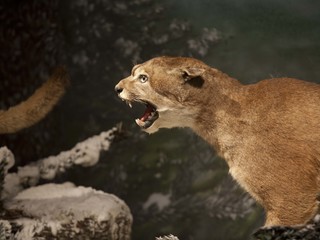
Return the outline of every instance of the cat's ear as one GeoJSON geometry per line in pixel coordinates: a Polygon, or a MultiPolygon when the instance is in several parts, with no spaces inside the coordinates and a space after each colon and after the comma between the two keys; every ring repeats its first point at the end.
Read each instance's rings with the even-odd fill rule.
{"type": "Polygon", "coordinates": [[[180,71],[182,74],[182,76],[185,82],[187,82],[192,79],[194,78],[201,77],[201,76],[205,71],[206,70],[202,68],[192,67],[188,67],[186,68],[180,69],[180,71]]]}

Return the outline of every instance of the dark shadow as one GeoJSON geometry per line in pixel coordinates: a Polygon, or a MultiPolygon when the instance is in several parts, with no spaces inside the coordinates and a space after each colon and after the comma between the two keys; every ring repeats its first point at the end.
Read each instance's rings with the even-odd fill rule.
{"type": "Polygon", "coordinates": [[[203,86],[204,82],[204,80],[199,76],[200,77],[196,77],[191,79],[187,81],[188,84],[196,88],[201,88],[203,86]]]}

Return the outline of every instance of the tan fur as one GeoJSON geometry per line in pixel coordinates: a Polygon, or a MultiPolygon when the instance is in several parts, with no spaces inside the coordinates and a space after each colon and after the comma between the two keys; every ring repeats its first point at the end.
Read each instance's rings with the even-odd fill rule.
{"type": "Polygon", "coordinates": [[[116,87],[120,97],[130,102],[142,100],[152,102],[156,107],[160,117],[145,131],[151,133],[155,132],[160,128],[183,127],[189,127],[213,146],[216,150],[228,163],[231,175],[265,208],[267,215],[265,226],[280,225],[291,225],[304,224],[314,216],[318,208],[317,198],[320,187],[319,183],[320,155],[320,85],[295,79],[281,78],[264,80],[252,85],[243,85],[238,81],[219,71],[206,65],[199,60],[188,58],[159,57],[134,67],[132,75],[120,81],[116,87]],[[149,78],[148,82],[142,83],[137,80],[139,74],[146,74],[149,78]]]}
{"type": "Polygon", "coordinates": [[[25,101],[17,105],[12,107],[5,111],[0,111],[0,134],[4,134],[13,133],[25,128],[29,127],[40,121],[42,119],[48,114],[63,95],[66,87],[69,83],[69,79],[67,74],[64,68],[60,67],[61,68],[57,68],[53,75],[40,88],[36,90],[34,94],[25,101]]]}

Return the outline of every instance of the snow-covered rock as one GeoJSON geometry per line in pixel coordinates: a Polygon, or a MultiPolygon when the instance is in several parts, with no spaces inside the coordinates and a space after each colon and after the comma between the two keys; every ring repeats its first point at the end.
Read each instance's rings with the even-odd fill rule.
{"type": "Polygon", "coordinates": [[[21,212],[24,217],[11,221],[11,225],[17,226],[19,230],[14,236],[16,240],[47,239],[97,239],[120,240],[126,240],[130,239],[132,219],[132,216],[128,207],[124,202],[114,195],[109,194],[86,187],[77,187],[70,183],[62,184],[47,184],[34,187],[25,190],[19,193],[16,197],[5,203],[5,208],[9,211],[21,212]]]}

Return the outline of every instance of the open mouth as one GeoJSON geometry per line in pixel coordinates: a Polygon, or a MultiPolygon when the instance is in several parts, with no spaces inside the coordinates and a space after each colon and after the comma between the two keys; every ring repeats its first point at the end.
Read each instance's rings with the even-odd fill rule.
{"type": "MultiPolygon", "coordinates": [[[[146,129],[148,128],[158,119],[159,115],[159,114],[155,105],[143,100],[139,100],[135,102],[138,102],[143,103],[146,107],[145,111],[141,117],[136,119],[135,121],[141,128],[146,129]]],[[[132,106],[131,102],[127,101],[127,103],[131,108],[132,106]]]]}

